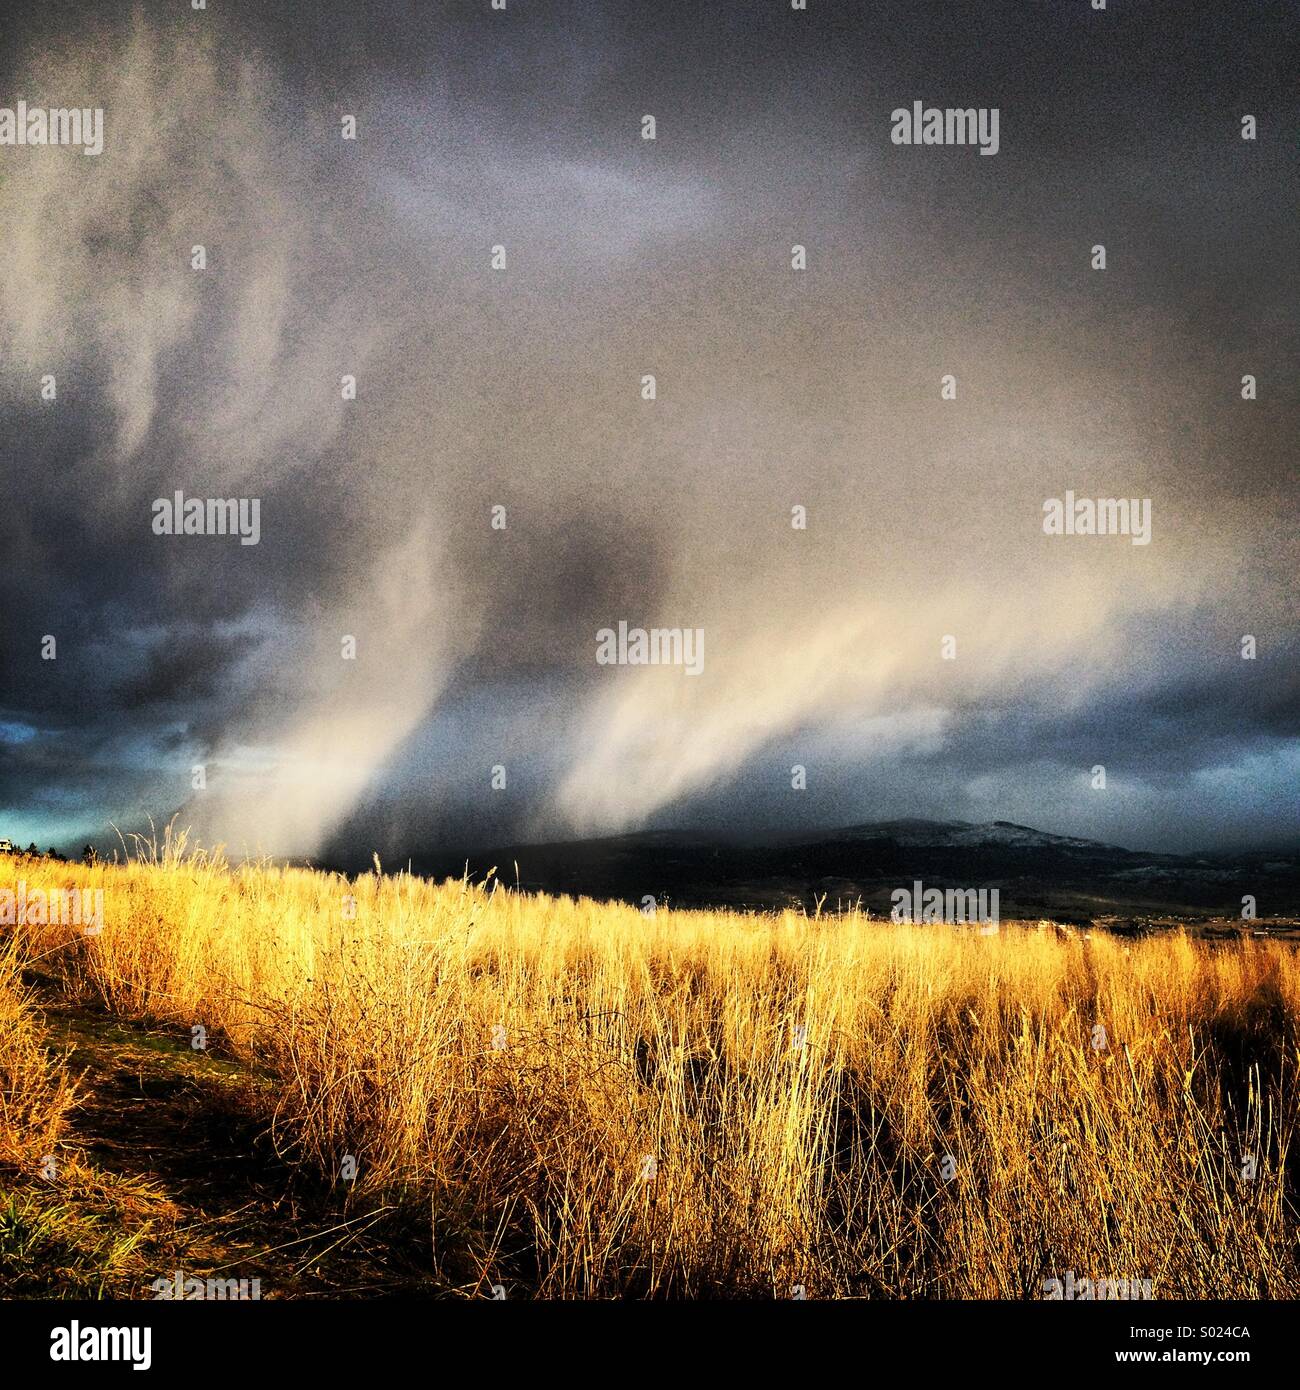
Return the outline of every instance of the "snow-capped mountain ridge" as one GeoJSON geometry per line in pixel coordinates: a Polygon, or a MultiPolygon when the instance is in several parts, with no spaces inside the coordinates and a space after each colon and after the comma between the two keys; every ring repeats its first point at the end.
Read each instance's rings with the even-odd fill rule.
{"type": "Polygon", "coordinates": [[[963,821],[935,821],[913,818],[869,823],[847,827],[818,838],[845,839],[888,839],[904,847],[935,847],[974,848],[982,846],[1013,848],[1052,848],[1127,853],[1118,847],[1094,840],[1054,834],[1006,821],[979,823],[963,821]]]}

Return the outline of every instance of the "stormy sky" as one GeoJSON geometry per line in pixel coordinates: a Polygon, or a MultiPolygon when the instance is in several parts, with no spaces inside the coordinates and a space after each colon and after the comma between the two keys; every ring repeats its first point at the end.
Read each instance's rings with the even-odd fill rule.
{"type": "Polygon", "coordinates": [[[0,146],[0,555],[0,835],[69,847],[170,818],[233,850],[339,859],[660,827],[796,831],[894,816],[1011,820],[1136,847],[1179,850],[1293,843],[1300,827],[1299,429],[1298,5],[914,0],[763,0],[344,2],[23,6],[2,40],[0,105],[103,108],[104,149],[0,146]],[[597,631],[618,625],[703,629],[705,669],[597,664],[597,631]],[[260,500],[260,539],[153,533],[153,503],[176,493],[260,500]],[[892,142],[891,113],[913,104],[999,110],[999,150],[892,142]],[[1152,539],[1044,534],[1043,503],[1075,496],[1151,499],[1152,539]]]}

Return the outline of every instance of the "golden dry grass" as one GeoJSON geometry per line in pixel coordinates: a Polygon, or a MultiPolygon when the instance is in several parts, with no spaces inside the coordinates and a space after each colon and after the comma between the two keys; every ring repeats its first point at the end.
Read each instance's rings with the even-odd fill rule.
{"type": "Polygon", "coordinates": [[[1299,965],[1294,947],[1251,940],[1211,947],[1178,933],[1131,944],[1005,925],[997,936],[838,917],[659,911],[374,874],[357,878],[263,865],[233,869],[172,842],[148,862],[90,868],[27,860],[0,867],[0,883],[104,889],[106,927],[95,937],[70,924],[19,926],[21,949],[58,969],[65,988],[130,1017],[208,1031],[214,1046],[279,1078],[273,1122],[284,1150],[336,1177],[356,1158],[350,1201],[402,1201],[433,1240],[433,1260],[450,1287],[482,1294],[493,1282],[544,1296],[787,1296],[1038,1297],[1052,1275],[1151,1279],[1156,1297],[1297,1297],[1296,1183],[1287,1162],[1297,1123],[1299,965]]]}
{"type": "Polygon", "coordinates": [[[32,1005],[32,991],[21,980],[22,942],[0,928],[0,1163],[29,1171],[55,1150],[74,1096],[72,1084],[60,1064],[43,1044],[42,1031],[32,1005]]]}

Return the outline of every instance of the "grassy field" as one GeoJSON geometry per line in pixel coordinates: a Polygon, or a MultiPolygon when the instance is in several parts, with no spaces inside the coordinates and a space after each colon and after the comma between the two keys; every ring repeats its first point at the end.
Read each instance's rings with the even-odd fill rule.
{"type": "Polygon", "coordinates": [[[211,1173],[170,1226],[149,1203],[168,1201],[160,1150],[200,1144],[255,1207],[278,1211],[295,1182],[314,1185],[316,1207],[342,1234],[319,1269],[365,1268],[355,1287],[382,1291],[387,1267],[429,1292],[489,1298],[495,1284],[513,1297],[859,1297],[1040,1298],[1050,1278],[1150,1279],[1155,1298],[1300,1296],[1296,1181],[1288,1159],[1300,1116],[1297,948],[1270,940],[1207,944],[1177,932],[1137,942],[1062,934],[1047,924],[1004,924],[998,934],[839,917],[657,911],[374,873],[357,878],[267,866],[237,868],[186,850],[182,838],[121,867],[5,857],[0,888],[104,890],[103,931],[37,920],[0,928],[0,1291],[137,1293],[181,1260],[263,1276],[268,1298],[301,1292],[304,1270],[273,1254],[275,1231],[223,1251],[204,1220],[220,1225],[211,1173]],[[102,1046],[145,1047],[134,1131],[88,1142],[76,1130],[99,1085],[133,1070],[102,1065],[102,1046]],[[39,1252],[62,1238],[58,1223],[90,1220],[95,1238],[46,1263],[39,1252]],[[37,1165],[62,1154],[64,1178],[41,1178],[37,1165]]]}

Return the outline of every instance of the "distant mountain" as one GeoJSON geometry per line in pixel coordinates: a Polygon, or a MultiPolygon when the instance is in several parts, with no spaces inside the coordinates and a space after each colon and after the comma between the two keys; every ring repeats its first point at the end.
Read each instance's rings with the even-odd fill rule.
{"type": "MultiPolygon", "coordinates": [[[[495,866],[500,877],[527,889],[642,902],[647,896],[679,906],[765,908],[860,902],[874,912],[887,916],[892,891],[920,880],[929,888],[999,888],[1002,916],[1049,917],[1086,922],[1109,917],[1240,917],[1243,896],[1254,897],[1258,916],[1300,916],[1300,853],[1261,852],[1188,856],[1136,851],[1002,821],[983,823],[902,819],[744,842],[693,832],[651,831],[569,842],[501,847],[468,857],[472,876],[495,866]]],[[[432,858],[415,866],[427,872],[460,874],[467,861],[432,858]]]]}
{"type": "Polygon", "coordinates": [[[1014,848],[1066,848],[1123,853],[1127,851],[1095,841],[1056,835],[1006,821],[996,821],[984,824],[959,821],[932,821],[912,818],[864,824],[827,832],[819,832],[811,838],[818,840],[864,839],[875,840],[888,838],[903,846],[950,847],[1000,846],[1014,848]]]}

